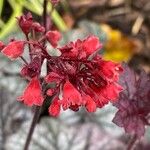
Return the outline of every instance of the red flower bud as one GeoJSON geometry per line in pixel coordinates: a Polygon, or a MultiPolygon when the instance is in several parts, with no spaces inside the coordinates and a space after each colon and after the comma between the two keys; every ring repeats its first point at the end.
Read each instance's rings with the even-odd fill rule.
{"type": "Polygon", "coordinates": [[[60,103],[59,99],[55,98],[53,101],[53,102],[50,106],[48,110],[50,115],[55,116],[53,117],[57,117],[59,115],[61,107],[60,109],[60,103]]]}
{"type": "Polygon", "coordinates": [[[60,0],[51,0],[51,3],[54,5],[58,4],[60,0]]]}
{"type": "Polygon", "coordinates": [[[49,31],[46,33],[46,37],[47,39],[54,48],[58,47],[57,46],[58,41],[61,39],[61,35],[60,32],[56,31],[49,31]]]}
{"type": "Polygon", "coordinates": [[[50,72],[45,78],[46,83],[50,83],[54,82],[58,83],[64,78],[62,77],[56,73],[54,72],[50,72]]]}
{"type": "Polygon", "coordinates": [[[32,29],[36,31],[37,32],[45,32],[45,28],[38,23],[39,22],[34,22],[32,25],[32,29]]]}
{"type": "Polygon", "coordinates": [[[19,25],[23,32],[27,35],[30,31],[33,21],[33,19],[31,13],[26,14],[28,15],[23,15],[18,19],[19,25]]]}
{"type": "Polygon", "coordinates": [[[48,96],[52,96],[53,95],[55,90],[53,89],[48,89],[46,93],[48,96]]]}
{"type": "Polygon", "coordinates": [[[39,75],[40,71],[40,59],[37,57],[35,57],[30,64],[24,66],[21,71],[21,75],[24,77],[27,77],[25,76],[32,78],[39,75]]]}

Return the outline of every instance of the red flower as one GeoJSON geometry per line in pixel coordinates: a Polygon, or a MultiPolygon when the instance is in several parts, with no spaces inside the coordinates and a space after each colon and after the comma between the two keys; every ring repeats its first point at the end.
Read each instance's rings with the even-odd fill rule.
{"type": "Polygon", "coordinates": [[[57,98],[55,98],[49,108],[49,113],[53,116],[57,116],[59,114],[60,110],[60,106],[62,106],[63,110],[65,110],[69,108],[70,109],[74,111],[78,111],[80,106],[85,106],[88,112],[95,112],[96,110],[96,104],[93,99],[89,96],[84,94],[79,93],[79,91],[69,82],[71,81],[66,81],[65,85],[64,83],[63,92],[63,96],[62,100],[60,100],[57,98]]]}
{"type": "Polygon", "coordinates": [[[33,22],[32,25],[32,29],[36,31],[37,32],[45,32],[45,28],[42,26],[37,22],[33,22]]]}
{"type": "MultiPolygon", "coordinates": [[[[65,58],[76,58],[74,59],[78,58],[79,52],[80,51],[76,48],[75,43],[72,42],[68,43],[70,44],[64,46],[60,48],[57,48],[61,51],[62,55],[61,56],[65,58]]],[[[80,44],[81,41],[79,39],[76,43],[79,44],[80,44]]]]}
{"type": "Polygon", "coordinates": [[[60,0],[50,0],[53,5],[54,5],[58,4],[60,0]]]}
{"type": "Polygon", "coordinates": [[[90,96],[99,108],[103,107],[104,105],[110,103],[108,102],[113,102],[117,100],[120,92],[122,91],[122,87],[116,83],[108,83],[105,85],[101,86],[97,86],[93,84],[89,86],[87,85],[83,87],[85,91],[85,94],[86,92],[89,96],[90,94],[90,96]]]}
{"type": "Polygon", "coordinates": [[[22,30],[26,35],[30,33],[31,29],[35,30],[37,32],[44,32],[45,30],[46,29],[37,22],[34,22],[32,17],[31,13],[26,14],[28,15],[23,15],[18,19],[19,25],[22,30]]]}
{"type": "Polygon", "coordinates": [[[99,39],[95,36],[90,36],[88,37],[84,40],[83,41],[79,40],[75,41],[77,42],[72,42],[65,46],[61,48],[58,49],[62,52],[62,57],[72,58],[77,59],[87,58],[92,54],[102,47],[102,45],[99,41],[99,39]]]}
{"type": "Polygon", "coordinates": [[[103,88],[101,88],[99,94],[105,98],[109,101],[116,101],[118,97],[119,94],[123,89],[120,85],[112,83],[113,84],[109,84],[107,85],[103,88]]]}
{"type": "Polygon", "coordinates": [[[62,106],[64,110],[68,109],[70,106],[75,105],[79,106],[82,105],[82,99],[81,95],[77,89],[68,81],[66,81],[65,85],[64,83],[63,92],[63,99],[61,101],[62,106]]]}
{"type": "Polygon", "coordinates": [[[88,112],[95,112],[97,107],[95,101],[88,95],[86,95],[82,97],[83,101],[85,101],[85,106],[88,112]]]}
{"type": "Polygon", "coordinates": [[[99,48],[101,44],[98,42],[98,38],[91,36],[82,41],[78,40],[74,43],[72,42],[68,45],[62,48],[59,48],[62,54],[58,59],[58,63],[54,61],[49,61],[49,67],[52,68],[53,72],[50,72],[46,78],[45,78],[47,83],[56,82],[58,86],[52,91],[47,92],[48,95],[52,95],[52,92],[55,93],[59,92],[58,88],[63,88],[62,92],[64,97],[60,100],[60,104],[64,110],[69,109],[74,111],[78,111],[81,106],[85,106],[88,112],[95,112],[97,107],[100,108],[109,103],[109,102],[113,102],[117,100],[120,92],[122,91],[122,87],[117,84],[118,79],[120,74],[123,70],[120,64],[115,63],[110,61],[104,61],[97,53],[89,62],[88,57],[99,48]]]}
{"type": "Polygon", "coordinates": [[[98,37],[94,36],[90,36],[83,41],[83,46],[82,44],[83,48],[83,51],[85,51],[87,57],[92,54],[96,51],[100,49],[102,46],[102,45],[99,40],[98,37]]]}
{"type": "Polygon", "coordinates": [[[48,83],[50,83],[54,82],[58,84],[59,83],[62,81],[63,77],[62,77],[56,73],[55,72],[51,72],[45,77],[45,81],[48,83]]]}
{"type": "Polygon", "coordinates": [[[60,106],[60,101],[58,98],[57,100],[57,96],[53,101],[48,110],[50,115],[53,115],[51,116],[57,117],[59,115],[61,107],[60,106]]]}
{"type": "Polygon", "coordinates": [[[24,66],[21,71],[21,75],[24,77],[28,77],[32,78],[39,75],[40,73],[40,59],[37,57],[35,57],[30,64],[24,66]]]}
{"type": "Polygon", "coordinates": [[[110,61],[101,60],[103,61],[99,61],[99,63],[100,69],[104,77],[111,81],[118,81],[119,77],[119,75],[123,70],[120,64],[119,63],[115,63],[110,61]]]}
{"type": "Polygon", "coordinates": [[[22,30],[26,35],[30,32],[33,21],[33,19],[31,13],[26,14],[28,15],[23,15],[18,19],[19,25],[22,30]]]}
{"type": "Polygon", "coordinates": [[[53,95],[55,91],[55,89],[48,89],[46,93],[48,96],[53,96],[53,95]]]}
{"type": "Polygon", "coordinates": [[[42,95],[41,86],[39,81],[37,77],[36,77],[32,78],[32,79],[26,88],[22,96],[19,97],[18,100],[23,101],[26,105],[30,106],[35,105],[41,106],[43,102],[43,100],[44,100],[42,95]]]}
{"type": "Polygon", "coordinates": [[[46,37],[49,43],[55,48],[57,47],[57,44],[60,39],[61,39],[61,35],[60,32],[56,31],[49,31],[46,33],[46,37]]]}
{"type": "Polygon", "coordinates": [[[8,58],[12,59],[12,60],[17,58],[21,56],[23,54],[24,48],[25,43],[22,41],[12,41],[14,42],[10,42],[2,51],[2,53],[8,57],[8,58]]]}
{"type": "Polygon", "coordinates": [[[25,64],[21,71],[22,76],[32,79],[23,94],[19,99],[29,106],[36,105],[41,106],[44,99],[43,99],[40,82],[37,77],[41,74],[41,68],[44,64],[44,60],[46,60],[47,64],[46,70],[47,74],[44,78],[46,89],[53,82],[57,83],[52,87],[54,88],[47,89],[46,94],[49,96],[55,96],[55,98],[52,102],[49,108],[49,113],[54,116],[58,116],[60,112],[61,106],[63,110],[70,109],[74,111],[78,111],[81,106],[85,107],[88,112],[95,112],[97,108],[101,108],[106,104],[117,99],[119,94],[122,89],[117,83],[119,76],[122,71],[120,64],[114,63],[110,61],[104,61],[99,54],[95,53],[103,46],[100,42],[98,37],[92,35],[88,37],[83,40],[78,39],[77,41],[71,42],[63,47],[59,48],[61,55],[59,56],[49,56],[47,47],[44,44],[44,38],[56,49],[58,42],[61,38],[61,34],[57,31],[49,31],[45,33],[45,28],[38,23],[33,21],[30,13],[25,16],[21,16],[19,20],[19,24],[23,32],[27,35],[32,30],[39,32],[44,32],[40,38],[40,35],[36,38],[38,39],[33,38],[26,41],[13,41],[8,44],[2,51],[6,56],[12,59],[15,59],[23,54],[23,51],[25,43],[29,43],[29,49],[30,61],[28,64],[23,57],[25,64]]]}

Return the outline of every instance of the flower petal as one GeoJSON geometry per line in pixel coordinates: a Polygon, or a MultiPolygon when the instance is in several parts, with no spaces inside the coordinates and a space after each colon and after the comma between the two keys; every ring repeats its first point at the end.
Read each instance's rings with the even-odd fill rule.
{"type": "Polygon", "coordinates": [[[55,30],[56,31],[49,31],[46,33],[46,37],[47,39],[54,48],[58,47],[57,46],[58,41],[61,39],[61,35],[60,32],[59,32],[55,30]]]}
{"type": "Polygon", "coordinates": [[[48,110],[50,115],[55,116],[53,117],[57,117],[59,115],[61,107],[60,109],[60,106],[59,99],[57,98],[55,98],[50,106],[48,110]]]}
{"type": "Polygon", "coordinates": [[[66,81],[65,85],[64,83],[63,92],[63,99],[61,101],[63,109],[65,110],[71,106],[72,105],[81,105],[82,103],[82,99],[81,95],[77,89],[68,81],[66,81]]]}
{"type": "Polygon", "coordinates": [[[95,112],[96,110],[96,104],[92,98],[89,96],[87,95],[82,98],[86,101],[86,105],[85,106],[88,112],[95,112]]]}
{"type": "Polygon", "coordinates": [[[99,41],[98,37],[94,36],[89,36],[88,38],[83,41],[83,50],[85,51],[88,56],[95,52],[97,50],[101,48],[102,46],[102,45],[99,41]]]}
{"type": "Polygon", "coordinates": [[[41,106],[43,102],[44,99],[42,95],[41,86],[39,81],[37,77],[36,77],[32,78],[32,79],[26,88],[22,96],[18,98],[18,100],[23,101],[26,105],[30,106],[34,105],[41,106]]]}
{"type": "Polygon", "coordinates": [[[45,78],[45,81],[48,83],[54,82],[59,83],[63,78],[61,76],[54,72],[50,72],[45,78]]]}
{"type": "Polygon", "coordinates": [[[8,57],[8,58],[12,59],[12,60],[17,58],[21,56],[23,54],[24,48],[25,43],[22,41],[12,41],[14,42],[10,42],[2,51],[2,53],[8,57]]]}

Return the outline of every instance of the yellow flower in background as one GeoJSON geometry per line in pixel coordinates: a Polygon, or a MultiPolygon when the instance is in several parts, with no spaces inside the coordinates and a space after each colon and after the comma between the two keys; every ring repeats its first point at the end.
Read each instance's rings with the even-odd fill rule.
{"type": "Polygon", "coordinates": [[[105,24],[103,24],[102,23],[101,28],[105,33],[106,31],[107,36],[107,40],[105,44],[104,45],[104,59],[111,60],[118,62],[126,61],[126,62],[130,60],[134,53],[135,54],[137,52],[137,48],[138,50],[140,49],[138,48],[137,47],[137,43],[133,40],[130,39],[124,35],[118,30],[115,30],[113,29],[109,26],[105,24]]]}

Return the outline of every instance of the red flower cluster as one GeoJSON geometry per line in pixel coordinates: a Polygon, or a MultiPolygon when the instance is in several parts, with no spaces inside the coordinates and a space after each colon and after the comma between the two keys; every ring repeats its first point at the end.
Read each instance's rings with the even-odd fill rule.
{"type": "Polygon", "coordinates": [[[111,101],[115,101],[118,97],[120,91],[122,91],[122,87],[116,83],[119,79],[119,75],[122,71],[120,64],[109,61],[104,61],[98,53],[98,51],[102,46],[97,37],[92,35],[83,40],[78,40],[62,47],[57,47],[59,41],[61,37],[60,33],[57,31],[49,31],[43,34],[44,28],[39,24],[33,21],[31,14],[27,14],[19,18],[19,25],[25,35],[27,35],[34,30],[34,32],[40,32],[41,37],[37,40],[33,40],[28,39],[24,41],[17,40],[10,43],[2,49],[2,53],[11,59],[15,59],[21,57],[25,62],[25,63],[21,71],[22,76],[30,80],[30,82],[25,90],[23,94],[19,99],[29,106],[35,105],[42,106],[45,96],[55,96],[49,108],[49,113],[54,116],[58,116],[62,107],[63,110],[70,109],[76,112],[81,106],[85,106],[88,112],[95,112],[97,108],[101,108],[106,104],[111,101]],[[52,45],[52,47],[57,48],[61,53],[61,55],[57,57],[55,56],[50,56],[47,49],[44,45],[45,41],[52,45]],[[40,80],[41,67],[45,58],[47,61],[47,69],[48,73],[46,77],[40,80]],[[23,53],[25,44],[29,46],[29,54],[31,59],[29,63],[23,59],[23,53]],[[46,90],[41,85],[47,85],[55,82],[55,87],[46,90]]]}
{"type": "Polygon", "coordinates": [[[36,32],[44,32],[45,30],[46,29],[37,22],[34,22],[32,17],[31,13],[26,14],[28,15],[24,15],[19,18],[18,19],[18,23],[20,27],[24,33],[26,35],[30,33],[31,31],[32,30],[36,32]]]}

